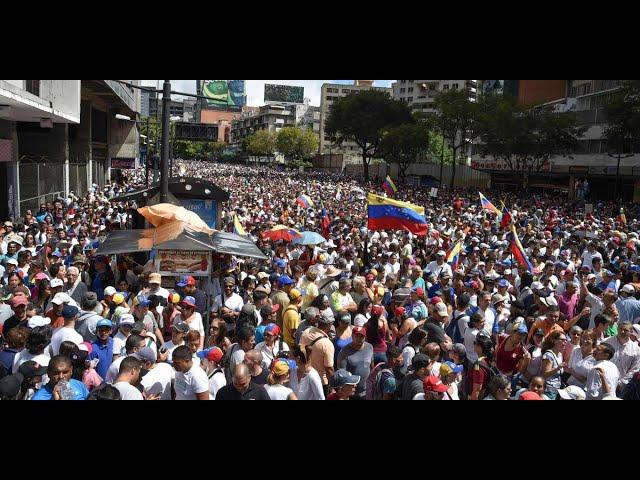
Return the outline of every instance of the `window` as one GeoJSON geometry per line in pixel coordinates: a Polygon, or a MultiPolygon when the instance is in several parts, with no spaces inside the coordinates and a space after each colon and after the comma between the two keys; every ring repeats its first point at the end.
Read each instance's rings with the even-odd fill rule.
{"type": "Polygon", "coordinates": [[[453,84],[452,87],[452,89],[457,90],[459,85],[457,84],[453,84]]]}
{"type": "Polygon", "coordinates": [[[413,97],[408,97],[407,100],[408,103],[412,103],[413,101],[413,97]]]}
{"type": "Polygon", "coordinates": [[[405,93],[406,89],[404,88],[400,88],[400,93],[405,93]]]}
{"type": "Polygon", "coordinates": [[[25,88],[26,91],[33,94],[34,95],[39,96],[40,84],[40,80],[26,80],[25,83],[26,83],[25,88]]]}
{"type": "Polygon", "coordinates": [[[443,85],[443,90],[447,90],[449,89],[449,85],[447,84],[445,85],[443,85]]]}
{"type": "Polygon", "coordinates": [[[412,93],[414,89],[414,87],[408,87],[407,91],[408,93],[412,93]]]}

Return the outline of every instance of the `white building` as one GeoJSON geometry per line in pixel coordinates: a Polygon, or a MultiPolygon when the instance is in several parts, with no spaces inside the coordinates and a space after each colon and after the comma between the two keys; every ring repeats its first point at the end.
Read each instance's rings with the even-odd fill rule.
{"type": "Polygon", "coordinates": [[[404,101],[410,105],[412,109],[424,113],[431,113],[435,111],[433,105],[437,93],[450,90],[459,90],[468,89],[470,98],[475,100],[477,93],[477,80],[398,80],[392,84],[393,96],[394,99],[404,101]]]}

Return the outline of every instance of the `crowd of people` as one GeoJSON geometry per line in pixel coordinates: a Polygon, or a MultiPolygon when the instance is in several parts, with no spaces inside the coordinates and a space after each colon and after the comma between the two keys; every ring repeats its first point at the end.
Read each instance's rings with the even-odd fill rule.
{"type": "Polygon", "coordinates": [[[220,229],[232,231],[235,218],[268,259],[263,261],[227,255],[215,256],[212,277],[181,276],[172,288],[163,287],[163,277],[138,255],[97,255],[101,241],[114,230],[131,228],[131,212],[136,202],[118,198],[145,185],[144,171],[129,172],[118,182],[99,189],[95,184],[82,198],[71,194],[4,222],[0,231],[0,325],[3,333],[0,354],[0,399],[179,400],[263,399],[268,400],[560,400],[638,399],[640,395],[640,246],[638,205],[611,203],[593,201],[593,213],[584,213],[584,196],[572,203],[558,194],[488,190],[484,192],[496,206],[507,205],[526,259],[512,253],[511,228],[482,206],[476,189],[441,189],[432,197],[431,189],[401,185],[394,198],[424,207],[429,233],[419,237],[407,231],[368,231],[366,192],[381,192],[379,179],[366,182],[335,173],[289,171],[266,166],[176,160],[174,167],[181,175],[208,179],[230,193],[230,201],[222,206],[220,229]],[[326,241],[312,245],[269,240],[262,234],[276,225],[325,234],[326,241]],[[296,200],[303,193],[314,202],[310,209],[296,200]],[[458,243],[463,247],[455,260],[448,255],[458,243]]]}

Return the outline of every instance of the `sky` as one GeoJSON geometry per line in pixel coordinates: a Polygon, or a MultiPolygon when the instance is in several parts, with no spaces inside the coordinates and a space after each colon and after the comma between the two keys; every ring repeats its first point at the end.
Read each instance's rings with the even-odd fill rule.
{"type": "MultiPolygon", "coordinates": [[[[264,84],[268,83],[300,86],[304,86],[304,97],[311,99],[311,105],[320,106],[320,99],[321,87],[323,83],[331,83],[352,84],[354,80],[246,80],[247,105],[252,106],[259,106],[264,104],[264,84]]],[[[196,80],[171,80],[171,87],[173,91],[182,91],[188,93],[196,93],[196,80]]],[[[375,80],[374,86],[390,87],[393,80],[375,80]]],[[[147,86],[156,86],[156,80],[142,80],[142,85],[147,86]]],[[[159,81],[160,90],[164,81],[159,81]]]]}

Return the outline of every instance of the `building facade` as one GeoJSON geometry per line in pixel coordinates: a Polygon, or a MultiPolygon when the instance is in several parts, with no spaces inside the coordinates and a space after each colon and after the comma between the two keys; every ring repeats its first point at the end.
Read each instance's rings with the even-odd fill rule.
{"type": "Polygon", "coordinates": [[[334,158],[333,155],[342,155],[343,164],[342,168],[348,164],[362,163],[362,156],[360,147],[354,142],[344,142],[340,145],[336,144],[325,132],[326,123],[331,107],[335,100],[360,91],[373,89],[392,95],[392,88],[382,87],[373,87],[373,80],[355,80],[352,85],[326,83],[322,85],[321,90],[320,121],[319,138],[320,142],[320,155],[328,155],[328,158],[334,158]]]}
{"type": "MultiPolygon", "coordinates": [[[[139,135],[136,121],[141,107],[141,96],[139,91],[115,81],[107,80],[0,80],[0,218],[19,218],[28,209],[37,210],[39,204],[67,195],[70,191],[84,196],[93,183],[102,186],[111,176],[110,160],[117,158],[139,158],[139,135]]],[[[140,84],[134,80],[131,84],[140,84]]]]}
{"type": "Polygon", "coordinates": [[[477,80],[398,80],[392,84],[392,94],[394,99],[406,102],[410,105],[413,110],[422,113],[432,113],[436,111],[433,106],[437,93],[450,90],[467,90],[471,99],[475,100],[477,93],[477,80]]]}

